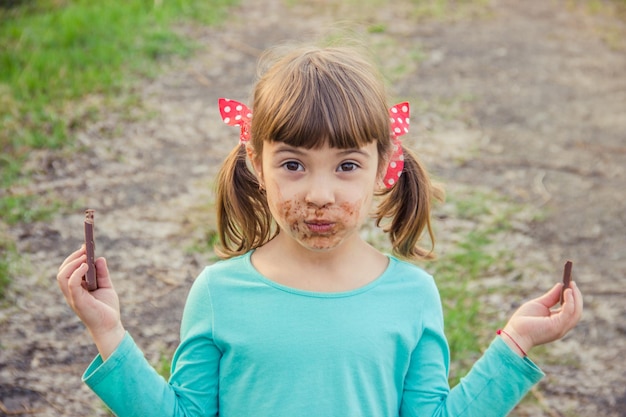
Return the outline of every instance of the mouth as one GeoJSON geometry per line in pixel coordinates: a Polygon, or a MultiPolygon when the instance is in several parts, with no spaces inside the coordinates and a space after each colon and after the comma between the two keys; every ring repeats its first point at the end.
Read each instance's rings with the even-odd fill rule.
{"type": "Polygon", "coordinates": [[[316,233],[328,233],[332,231],[334,227],[335,223],[327,220],[312,220],[308,221],[303,222],[311,232],[316,233]]]}

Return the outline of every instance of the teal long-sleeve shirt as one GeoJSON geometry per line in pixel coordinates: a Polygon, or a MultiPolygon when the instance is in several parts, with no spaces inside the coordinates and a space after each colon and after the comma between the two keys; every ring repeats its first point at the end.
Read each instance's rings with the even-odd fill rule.
{"type": "Polygon", "coordinates": [[[154,371],[128,334],[106,362],[98,356],[85,372],[84,381],[119,416],[222,416],[226,417],[363,416],[375,417],[416,416],[505,416],[544,375],[529,359],[519,357],[500,338],[496,338],[465,378],[451,390],[448,385],[449,351],[443,330],[443,317],[439,293],[432,277],[416,266],[391,257],[388,268],[377,280],[357,290],[335,293],[317,293],[285,287],[262,276],[253,267],[248,254],[208,266],[194,283],[187,300],[181,325],[181,342],[172,360],[172,374],[168,383],[154,371]]]}

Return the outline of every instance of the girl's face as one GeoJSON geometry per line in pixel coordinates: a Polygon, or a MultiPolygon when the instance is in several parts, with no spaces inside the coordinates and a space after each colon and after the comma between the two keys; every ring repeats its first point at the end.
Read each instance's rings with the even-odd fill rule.
{"type": "Polygon", "coordinates": [[[354,242],[359,239],[359,229],[370,213],[374,192],[379,180],[379,157],[375,141],[359,149],[336,149],[325,145],[317,150],[291,146],[281,142],[265,142],[261,156],[250,155],[261,184],[265,187],[269,208],[280,229],[279,239],[287,238],[310,250],[323,251],[334,249],[347,242],[354,242]]]}

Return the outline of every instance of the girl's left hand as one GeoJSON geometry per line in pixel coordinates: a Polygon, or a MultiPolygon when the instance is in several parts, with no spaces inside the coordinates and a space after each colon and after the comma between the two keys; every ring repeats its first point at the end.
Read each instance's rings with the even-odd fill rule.
{"type": "Polygon", "coordinates": [[[521,354],[520,347],[526,353],[533,347],[560,339],[576,325],[582,316],[583,306],[582,294],[573,280],[570,287],[565,290],[563,306],[553,309],[559,302],[563,284],[559,283],[542,296],[524,303],[513,315],[505,327],[503,338],[506,343],[521,354]],[[513,343],[510,338],[515,339],[513,343]]]}

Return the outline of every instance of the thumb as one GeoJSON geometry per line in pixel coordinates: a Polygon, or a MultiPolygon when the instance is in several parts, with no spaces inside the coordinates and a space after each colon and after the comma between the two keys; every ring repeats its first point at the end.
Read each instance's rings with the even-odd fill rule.
{"type": "Polygon", "coordinates": [[[562,310],[563,310],[564,314],[569,320],[575,324],[579,321],[582,315],[583,306],[582,295],[575,281],[571,281],[570,288],[567,289],[565,293],[564,302],[562,310]]]}
{"type": "Polygon", "coordinates": [[[96,276],[97,278],[98,288],[113,288],[112,282],[110,278],[109,272],[106,260],[103,256],[95,260],[96,276]]]}

